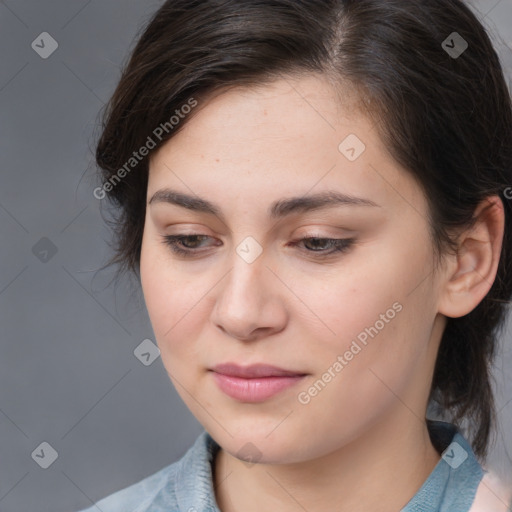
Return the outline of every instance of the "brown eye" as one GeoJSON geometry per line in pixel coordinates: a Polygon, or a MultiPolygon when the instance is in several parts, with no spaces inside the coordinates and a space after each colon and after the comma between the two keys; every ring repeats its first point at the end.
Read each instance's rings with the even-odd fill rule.
{"type": "Polygon", "coordinates": [[[337,253],[341,253],[347,251],[354,243],[355,239],[339,239],[316,237],[305,237],[291,244],[297,247],[300,243],[304,243],[305,251],[320,257],[327,256],[337,253]]]}
{"type": "Polygon", "coordinates": [[[191,255],[198,252],[197,249],[202,247],[199,243],[209,238],[207,235],[195,234],[191,234],[187,235],[163,235],[163,243],[169,246],[174,253],[182,256],[191,255]]]}

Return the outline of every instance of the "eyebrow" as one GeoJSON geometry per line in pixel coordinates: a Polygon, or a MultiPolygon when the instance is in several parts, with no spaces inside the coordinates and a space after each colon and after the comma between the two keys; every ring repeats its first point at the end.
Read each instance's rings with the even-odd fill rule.
{"type": "MultiPolygon", "coordinates": [[[[319,193],[302,196],[286,198],[275,201],[269,208],[268,215],[271,219],[281,218],[296,213],[302,213],[319,209],[332,208],[338,206],[360,206],[381,207],[378,204],[368,199],[358,197],[334,191],[325,191],[319,193]]],[[[161,202],[173,204],[190,210],[217,216],[222,219],[223,217],[221,209],[214,204],[201,197],[190,195],[167,188],[156,191],[147,204],[151,204],[161,202]]]]}

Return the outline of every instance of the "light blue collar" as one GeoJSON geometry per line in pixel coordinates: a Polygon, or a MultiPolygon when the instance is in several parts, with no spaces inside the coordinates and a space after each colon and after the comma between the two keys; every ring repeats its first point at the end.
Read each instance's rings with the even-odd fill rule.
{"type": "MultiPolygon", "coordinates": [[[[471,506],[478,486],[483,476],[484,472],[476,458],[470,445],[454,426],[448,423],[437,421],[428,421],[428,427],[431,438],[438,451],[442,452],[442,457],[422,486],[401,512],[467,512],[471,506]]],[[[180,512],[220,512],[215,500],[213,485],[213,462],[220,447],[205,430],[196,440],[194,444],[179,462],[174,483],[174,491],[180,512]]]]}

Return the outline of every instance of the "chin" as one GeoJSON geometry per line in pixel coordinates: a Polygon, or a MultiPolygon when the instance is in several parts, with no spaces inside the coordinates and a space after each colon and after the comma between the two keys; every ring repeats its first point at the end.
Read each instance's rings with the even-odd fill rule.
{"type": "Polygon", "coordinates": [[[299,462],[304,456],[301,449],[304,445],[300,435],[293,433],[279,425],[276,429],[277,421],[270,429],[267,422],[260,426],[246,423],[237,425],[236,428],[225,425],[229,434],[219,426],[209,430],[210,434],[222,448],[232,456],[249,463],[280,464],[299,462]]]}

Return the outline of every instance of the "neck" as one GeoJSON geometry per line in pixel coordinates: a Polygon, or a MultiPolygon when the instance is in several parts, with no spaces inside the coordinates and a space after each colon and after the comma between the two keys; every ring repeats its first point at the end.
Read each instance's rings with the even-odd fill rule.
{"type": "Polygon", "coordinates": [[[397,423],[397,416],[391,425],[376,425],[355,440],[320,458],[292,464],[255,464],[250,466],[220,448],[215,460],[214,479],[216,499],[222,512],[255,512],[263,510],[279,510],[284,512],[336,510],[340,512],[378,510],[382,512],[401,510],[416,493],[435,467],[440,457],[431,443],[426,424],[407,411],[397,423]]]}

